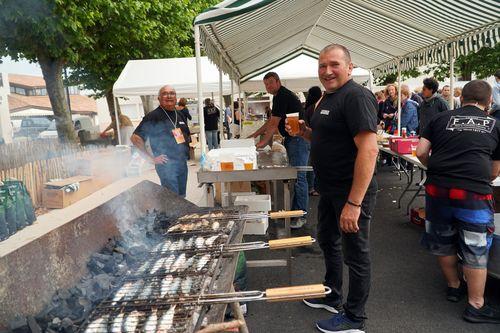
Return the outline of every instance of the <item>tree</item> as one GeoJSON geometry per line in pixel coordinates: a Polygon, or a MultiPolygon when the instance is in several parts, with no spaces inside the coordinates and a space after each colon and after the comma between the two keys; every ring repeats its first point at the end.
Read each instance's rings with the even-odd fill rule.
{"type": "Polygon", "coordinates": [[[110,112],[114,112],[112,87],[128,61],[132,59],[148,59],[193,56],[193,43],[192,23],[196,15],[209,6],[219,1],[215,0],[170,0],[130,1],[114,2],[104,14],[105,20],[96,22],[94,29],[96,30],[94,48],[80,51],[79,57],[71,63],[72,72],[70,78],[72,84],[81,84],[84,88],[94,91],[96,97],[106,96],[110,112]]]}
{"type": "Polygon", "coordinates": [[[63,68],[68,61],[76,61],[80,50],[92,48],[92,28],[97,20],[102,19],[97,7],[83,1],[63,0],[0,0],[0,55],[8,55],[15,59],[23,58],[40,64],[51,104],[55,117],[59,137],[61,141],[75,141],[75,135],[63,88],[62,72],[63,68]]]}
{"type": "MultiPolygon", "coordinates": [[[[494,74],[499,67],[500,51],[500,43],[496,43],[495,47],[483,47],[476,52],[460,56],[455,61],[454,68],[455,76],[458,76],[467,81],[471,80],[472,72],[476,75],[478,79],[484,79],[494,74]]],[[[422,69],[414,68],[410,70],[402,72],[402,80],[412,77],[417,77],[423,74],[435,77],[439,81],[443,81],[450,76],[450,66],[449,62],[443,62],[438,64],[431,64],[422,69]]],[[[398,81],[397,80],[397,74],[392,73],[380,77],[375,81],[379,85],[384,85],[398,81]]]]}

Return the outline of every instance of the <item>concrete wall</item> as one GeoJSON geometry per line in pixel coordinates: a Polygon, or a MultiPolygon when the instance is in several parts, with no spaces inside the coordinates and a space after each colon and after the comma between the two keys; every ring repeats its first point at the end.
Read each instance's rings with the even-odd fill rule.
{"type": "MultiPolygon", "coordinates": [[[[37,315],[48,302],[56,290],[73,287],[87,271],[86,264],[90,256],[101,249],[111,237],[118,235],[127,229],[127,223],[132,223],[147,210],[156,209],[175,217],[181,214],[198,210],[198,207],[160,186],[149,181],[144,181],[127,189],[123,189],[124,183],[116,183],[110,186],[122,187],[123,192],[93,209],[63,223],[54,228],[49,227],[50,222],[45,222],[49,231],[43,235],[30,240],[20,246],[14,236],[4,241],[0,250],[0,330],[17,315],[37,315]]],[[[37,228],[43,219],[39,219],[34,225],[19,232],[29,233],[31,229],[37,228]]],[[[99,198],[106,195],[105,191],[96,194],[99,198]]],[[[74,212],[69,212],[65,215],[71,218],[74,212]]],[[[83,200],[91,201],[91,197],[83,200]]]]}

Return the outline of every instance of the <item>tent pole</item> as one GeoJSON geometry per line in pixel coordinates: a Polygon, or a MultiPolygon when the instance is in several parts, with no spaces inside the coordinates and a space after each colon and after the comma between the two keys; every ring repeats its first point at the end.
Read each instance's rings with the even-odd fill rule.
{"type": "Polygon", "coordinates": [[[118,145],[122,145],[121,135],[120,124],[118,113],[118,101],[117,97],[113,96],[114,110],[115,116],[115,120],[117,131],[116,136],[117,134],[118,141],[118,145]]]}
{"type": "Polygon", "coordinates": [[[205,125],[203,109],[203,96],[202,87],[201,64],[201,55],[200,40],[200,36],[199,25],[194,25],[195,49],[196,62],[197,80],[197,89],[198,107],[199,119],[200,135],[200,139],[202,159],[203,159],[206,152],[206,134],[204,129],[205,125]]]}
{"type": "Polygon", "coordinates": [[[222,78],[223,78],[221,66],[222,60],[222,56],[223,55],[219,54],[219,99],[220,111],[220,115],[219,119],[220,119],[219,125],[220,139],[222,142],[224,139],[224,128],[225,112],[223,95],[223,91],[222,78]]]}
{"type": "Polygon", "coordinates": [[[368,82],[367,86],[368,84],[368,89],[373,92],[373,80],[372,71],[370,70],[368,71],[369,75],[368,82]]]}
{"type": "Polygon", "coordinates": [[[239,130],[240,139],[242,136],[242,123],[244,118],[243,115],[243,107],[241,99],[241,91],[240,82],[238,78],[237,92],[238,90],[238,109],[240,113],[239,130]]]}
{"type": "MultiPolygon", "coordinates": [[[[230,103],[230,107],[232,120],[233,124],[235,119],[234,100],[234,87],[233,80],[234,79],[230,78],[231,84],[231,92],[230,103]]],[[[234,137],[234,132],[233,135],[234,137]]],[[[229,126],[231,126],[230,124],[229,126]]]]}
{"type": "Polygon", "coordinates": [[[454,109],[454,41],[449,44],[451,45],[450,54],[450,91],[449,102],[450,110],[454,109]]]}
{"type": "Polygon", "coordinates": [[[402,136],[401,127],[401,63],[400,59],[396,60],[398,61],[398,120],[397,124],[398,134],[400,136],[402,136]]]}

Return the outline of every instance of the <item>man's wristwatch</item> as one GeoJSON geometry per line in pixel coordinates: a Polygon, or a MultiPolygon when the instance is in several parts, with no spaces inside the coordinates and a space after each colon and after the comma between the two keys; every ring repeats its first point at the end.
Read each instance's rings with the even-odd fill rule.
{"type": "Polygon", "coordinates": [[[349,200],[347,200],[347,204],[352,205],[350,206],[354,206],[360,208],[363,206],[361,204],[357,204],[349,200]]]}

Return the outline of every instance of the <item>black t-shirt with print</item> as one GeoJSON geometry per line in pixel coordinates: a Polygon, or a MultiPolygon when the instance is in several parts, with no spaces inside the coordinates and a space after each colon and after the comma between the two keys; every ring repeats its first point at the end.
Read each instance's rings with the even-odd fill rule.
{"type": "MultiPolygon", "coordinates": [[[[359,133],[364,131],[377,132],[377,115],[378,107],[374,95],[367,89],[351,80],[350,80],[335,92],[325,94],[312,115],[311,122],[312,133],[311,148],[311,159],[318,181],[321,193],[328,193],[340,191],[348,191],[352,185],[354,170],[354,165],[357,154],[357,148],[353,138],[359,133]]],[[[376,184],[372,181],[373,186],[376,184]]]]}
{"type": "Polygon", "coordinates": [[[214,130],[218,130],[218,125],[220,113],[219,109],[217,107],[213,106],[207,107],[209,106],[205,106],[203,110],[204,110],[205,130],[210,131],[214,130]]]}
{"type": "Polygon", "coordinates": [[[190,132],[187,125],[187,121],[180,111],[164,111],[160,106],[146,115],[133,133],[139,136],[145,141],[149,139],[152,151],[154,156],[166,155],[168,159],[175,160],[187,160],[189,157],[189,150],[190,132]],[[177,144],[172,132],[174,128],[174,123],[176,128],[180,128],[184,136],[185,143],[177,144]]]}
{"type": "Polygon", "coordinates": [[[299,115],[302,119],[303,113],[303,109],[300,101],[296,94],[291,91],[283,86],[281,86],[277,93],[273,98],[272,115],[273,116],[281,118],[278,128],[280,133],[284,138],[289,136],[285,129],[285,123],[286,115],[292,113],[299,113],[299,115]]]}
{"type": "Polygon", "coordinates": [[[488,116],[485,112],[474,106],[466,106],[455,110],[442,112],[433,118],[425,128],[421,136],[431,142],[431,155],[428,162],[427,183],[447,188],[457,188],[482,194],[490,194],[492,190],[489,184],[492,170],[492,160],[500,160],[500,124],[495,118],[488,116]]]}

